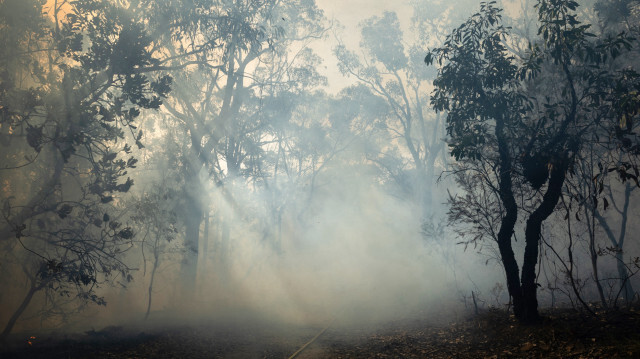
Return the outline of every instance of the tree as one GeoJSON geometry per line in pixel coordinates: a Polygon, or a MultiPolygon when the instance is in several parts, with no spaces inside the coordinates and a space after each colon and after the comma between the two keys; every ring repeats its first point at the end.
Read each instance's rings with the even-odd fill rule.
{"type": "MultiPolygon", "coordinates": [[[[443,135],[442,117],[428,110],[428,89],[433,73],[422,65],[418,44],[405,48],[405,42],[397,15],[391,12],[386,12],[381,16],[375,16],[364,21],[361,25],[362,39],[360,45],[365,55],[360,57],[341,44],[333,50],[338,59],[341,72],[345,75],[352,76],[384,105],[385,114],[373,114],[372,122],[378,118],[385,119],[378,123],[378,130],[386,133],[379,143],[372,143],[367,154],[368,159],[379,166],[386,176],[396,180],[396,184],[407,197],[416,200],[416,204],[426,219],[429,215],[433,204],[431,190],[428,185],[435,182],[435,175],[437,167],[444,168],[443,158],[444,144],[440,140],[443,135]]],[[[353,88],[352,93],[360,92],[362,97],[363,88],[353,88]]],[[[417,43],[425,40],[420,38],[417,43]]]]}
{"type": "MultiPolygon", "coordinates": [[[[564,208],[566,221],[573,221],[573,231],[580,239],[580,233],[576,230],[583,229],[587,236],[586,240],[592,269],[592,276],[603,307],[607,309],[610,305],[617,306],[617,300],[621,295],[628,304],[635,294],[630,280],[631,276],[628,266],[629,262],[625,258],[625,248],[630,206],[632,199],[632,194],[636,186],[623,177],[622,180],[606,176],[603,163],[614,165],[611,156],[620,158],[621,153],[618,148],[607,146],[604,142],[600,146],[594,138],[594,145],[584,149],[579,155],[579,159],[573,167],[573,174],[566,180],[564,197],[567,199],[564,208]],[[609,280],[601,278],[599,267],[599,258],[608,253],[614,259],[618,274],[619,290],[613,295],[605,293],[603,283],[608,284],[609,280]],[[577,209],[575,216],[568,214],[573,208],[577,209]],[[603,233],[606,240],[601,240],[603,233]]],[[[600,133],[604,138],[607,133],[600,133]]]]}
{"type": "MultiPolygon", "coordinates": [[[[620,216],[620,224],[616,235],[609,224],[607,220],[597,207],[593,209],[594,215],[609,240],[612,247],[610,247],[616,261],[616,267],[618,272],[619,290],[614,299],[614,307],[617,303],[616,302],[621,294],[624,300],[628,304],[632,302],[635,296],[635,292],[631,283],[631,274],[624,256],[625,252],[625,245],[629,215],[629,206],[631,199],[632,191],[638,188],[627,181],[624,185],[623,200],[621,207],[615,199],[611,186],[608,186],[608,197],[612,206],[620,216]]],[[[603,201],[603,207],[606,207],[606,202],[603,201]]]]}
{"type": "Polygon", "coordinates": [[[637,11],[639,5],[637,0],[598,0],[595,4],[594,9],[601,21],[603,26],[607,31],[610,26],[614,32],[617,28],[621,27],[628,31],[633,29],[633,25],[637,20],[637,11]],[[636,9],[636,12],[634,16],[634,8],[636,9]]]}
{"type": "MultiPolygon", "coordinates": [[[[228,206],[237,206],[233,194],[236,185],[257,175],[256,163],[261,157],[263,135],[267,130],[269,120],[261,111],[271,103],[286,101],[286,97],[323,81],[315,69],[318,59],[306,46],[309,41],[324,34],[323,15],[313,1],[266,2],[246,1],[198,1],[193,4],[196,8],[193,19],[181,13],[173,14],[178,18],[186,18],[194,23],[181,30],[179,37],[170,39],[165,44],[166,51],[177,59],[170,66],[198,64],[176,74],[176,90],[165,104],[165,109],[184,128],[189,146],[184,154],[183,163],[185,183],[184,194],[187,199],[181,217],[186,227],[185,240],[187,250],[182,270],[184,289],[192,294],[196,281],[200,228],[209,204],[201,195],[205,188],[214,188],[223,195],[228,206]],[[300,50],[292,53],[292,47],[300,45],[300,50]],[[184,52],[188,55],[179,59],[175,56],[184,52]]],[[[222,243],[227,246],[230,238],[230,210],[222,221],[222,243]]]]}
{"type": "MultiPolygon", "coordinates": [[[[429,52],[424,61],[439,64],[432,104],[438,111],[447,111],[447,132],[452,155],[471,171],[481,159],[491,161],[497,170],[497,176],[488,179],[499,195],[503,211],[497,241],[507,280],[507,288],[513,301],[515,317],[526,323],[538,321],[537,286],[535,272],[543,223],[553,213],[560,198],[567,176],[571,174],[579,152],[591,142],[593,133],[604,127],[611,135],[611,142],[626,144],[628,157],[634,158],[637,138],[628,127],[620,128],[621,109],[619,102],[638,87],[638,76],[634,69],[620,69],[615,66],[615,60],[632,49],[632,40],[624,32],[615,37],[598,36],[588,32],[590,25],[579,22],[575,14],[578,5],[575,1],[555,0],[540,0],[536,5],[540,24],[537,41],[532,44],[529,55],[520,61],[506,50],[503,39],[509,36],[509,30],[502,26],[500,10],[494,6],[495,2],[482,3],[480,12],[472,16],[448,36],[443,46],[429,52]],[[526,206],[531,206],[525,222],[525,246],[521,278],[511,243],[518,214],[526,206]],[[530,200],[523,204],[516,203],[514,187],[520,185],[530,200]]],[[[633,161],[624,161],[631,169],[633,161]]]]}
{"type": "MultiPolygon", "coordinates": [[[[129,191],[133,183],[126,172],[137,165],[131,144],[141,146],[142,132],[135,126],[142,109],[157,109],[170,89],[171,77],[151,75],[152,69],[157,62],[143,24],[130,16],[126,9],[107,1],[77,1],[64,19],[59,19],[61,7],[55,2],[50,19],[45,12],[42,1],[9,1],[0,2],[0,37],[6,46],[0,57],[0,108],[3,184],[2,199],[4,220],[0,229],[3,251],[3,270],[12,270],[8,263],[19,263],[23,270],[22,276],[14,276],[16,281],[26,278],[30,284],[26,294],[10,317],[0,337],[5,338],[37,293],[44,291],[105,305],[105,301],[94,291],[102,283],[122,278],[125,282],[131,278],[127,264],[122,261],[122,253],[132,246],[133,230],[119,219],[123,209],[118,204],[119,196],[129,191]]],[[[14,282],[4,287],[14,288],[14,282]]]]}
{"type": "Polygon", "coordinates": [[[175,211],[175,202],[176,192],[164,185],[160,185],[155,189],[143,194],[132,203],[135,209],[135,213],[132,217],[133,222],[138,225],[141,238],[141,251],[143,256],[144,266],[143,274],[146,274],[146,269],[147,255],[151,254],[150,262],[151,266],[149,284],[147,292],[147,308],[144,319],[148,319],[151,309],[156,273],[164,256],[172,250],[169,247],[176,237],[178,232],[177,223],[177,215],[175,211]]]}

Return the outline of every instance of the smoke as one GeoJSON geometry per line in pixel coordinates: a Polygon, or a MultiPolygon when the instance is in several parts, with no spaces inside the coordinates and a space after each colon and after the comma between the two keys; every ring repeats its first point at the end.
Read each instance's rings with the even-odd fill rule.
{"type": "MultiPolygon", "coordinates": [[[[269,222],[270,208],[262,205],[273,195],[264,190],[248,190],[245,184],[236,184],[223,190],[213,187],[200,197],[209,200],[220,223],[211,222],[209,238],[201,238],[196,290],[192,298],[181,290],[179,272],[181,255],[168,253],[162,261],[154,287],[151,323],[186,322],[191,320],[214,323],[224,317],[251,314],[294,325],[320,325],[335,317],[344,325],[374,325],[397,319],[407,318],[418,313],[427,317],[461,309],[460,293],[469,288],[461,288],[455,274],[465,276],[470,267],[480,265],[471,251],[466,252],[452,240],[444,238],[426,238],[420,229],[423,218],[415,203],[392,196],[370,175],[336,164],[328,169],[310,205],[306,196],[291,197],[284,207],[280,228],[269,222]],[[223,220],[231,232],[227,243],[222,243],[223,220]],[[265,237],[265,233],[280,233],[276,236],[265,237]]],[[[108,306],[100,309],[104,320],[101,325],[111,325],[134,318],[141,318],[145,310],[149,277],[149,268],[145,276],[139,275],[128,287],[108,294],[108,306]]],[[[493,285],[495,278],[475,278],[493,285]]]]}
{"type": "Polygon", "coordinates": [[[250,305],[294,321],[325,318],[340,312],[355,319],[388,318],[397,310],[411,312],[444,291],[443,285],[446,274],[442,262],[429,253],[418,230],[419,219],[405,206],[369,185],[358,183],[348,183],[347,188],[333,189],[331,195],[322,198],[310,221],[309,228],[303,228],[292,219],[282,240],[282,246],[277,253],[271,246],[261,245],[259,237],[241,234],[232,250],[232,277],[250,305]]]}
{"type": "MultiPolygon", "coordinates": [[[[253,313],[287,323],[317,325],[337,316],[343,323],[358,325],[381,323],[423,312],[427,317],[459,305],[460,294],[470,292],[459,279],[467,277],[480,264],[444,233],[439,237],[428,237],[421,231],[425,213],[422,198],[411,198],[410,190],[394,188],[393,180],[383,177],[365,157],[363,143],[337,155],[329,152],[350,142],[340,140],[354,136],[350,122],[328,129],[330,113],[306,114],[303,103],[288,129],[275,129],[268,137],[279,131],[290,131],[287,136],[300,136],[288,155],[292,158],[306,150],[301,161],[311,169],[267,186],[245,178],[214,179],[208,171],[224,172],[224,159],[210,158],[210,164],[195,163],[194,168],[201,168],[198,179],[188,178],[177,168],[201,154],[184,154],[195,146],[189,142],[185,125],[159,121],[156,117],[171,116],[165,107],[161,115],[143,114],[143,121],[155,128],[145,128],[145,149],[131,149],[140,160],[139,169],[127,168],[136,184],[127,195],[140,196],[153,192],[166,202],[145,214],[159,230],[147,231],[135,221],[135,200],[123,195],[112,203],[119,222],[135,227],[138,235],[122,259],[132,271],[133,281],[114,273],[108,285],[101,281],[96,284],[96,294],[105,297],[107,306],[82,306],[80,312],[72,292],[61,305],[55,289],[34,297],[29,311],[15,329],[64,325],[68,328],[82,330],[123,323],[141,324],[150,301],[150,324],[164,325],[169,322],[210,321],[238,313],[253,313]],[[205,208],[208,223],[200,226],[196,284],[194,293],[185,292],[181,270],[190,250],[184,246],[184,227],[179,227],[170,243],[166,237],[156,241],[159,234],[174,229],[165,214],[186,208],[185,197],[200,202],[193,207],[205,208]],[[167,146],[154,144],[162,135],[167,146]],[[46,308],[49,318],[38,308],[46,308]]],[[[389,114],[365,114],[358,137],[379,139],[375,147],[387,152],[405,178],[421,178],[409,157],[393,125],[384,123],[389,114]]],[[[6,308],[0,317],[5,323],[28,288],[22,283],[3,283],[2,287],[17,293],[0,297],[6,308]]],[[[263,98],[246,99],[246,113],[239,111],[249,125],[262,114],[263,98]]],[[[437,222],[444,220],[444,196],[433,195],[431,212],[437,222]]],[[[473,279],[481,286],[501,280],[500,271],[495,271],[497,279],[491,275],[473,279]]],[[[442,194],[448,188],[430,183],[422,183],[417,187],[442,194]]],[[[3,280],[13,278],[16,266],[2,267],[3,280]]],[[[97,233],[107,226],[106,220],[86,225],[97,233]]],[[[194,72],[192,80],[185,80],[200,92],[199,76],[194,72]]],[[[74,180],[65,180],[62,192],[69,193],[69,187],[78,185],[74,180]]],[[[309,112],[320,111],[326,104],[309,103],[309,112]]],[[[290,118],[293,112],[284,110],[272,117],[290,118]]],[[[260,175],[285,177],[282,169],[265,174],[260,175]]],[[[6,181],[10,184],[26,185],[30,181],[6,181]]],[[[30,193],[17,187],[4,191],[30,193]]],[[[407,17],[408,6],[403,5],[401,16],[407,17]]],[[[317,62],[311,62],[301,69],[314,68],[317,62]]],[[[291,82],[305,80],[293,75],[291,82]]],[[[16,243],[11,251],[21,251],[16,243]]],[[[23,258],[15,255],[15,264],[23,258]]],[[[45,242],[43,251],[51,250],[45,242]]],[[[143,132],[136,132],[139,141],[143,132]]]]}

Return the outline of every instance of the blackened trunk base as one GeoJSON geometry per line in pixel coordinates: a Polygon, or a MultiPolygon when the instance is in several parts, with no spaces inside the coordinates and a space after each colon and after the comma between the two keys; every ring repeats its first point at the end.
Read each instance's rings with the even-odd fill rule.
{"type": "Polygon", "coordinates": [[[527,220],[525,232],[525,250],[522,271],[522,278],[521,283],[522,289],[524,310],[521,318],[518,318],[524,323],[530,324],[539,322],[536,275],[535,270],[538,259],[538,249],[540,242],[543,222],[552,214],[561,196],[567,168],[567,160],[566,155],[554,168],[551,172],[548,188],[544,195],[541,203],[527,220]]]}

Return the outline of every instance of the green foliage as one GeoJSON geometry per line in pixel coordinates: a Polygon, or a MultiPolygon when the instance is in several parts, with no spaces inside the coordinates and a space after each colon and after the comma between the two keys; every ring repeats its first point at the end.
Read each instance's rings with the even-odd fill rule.
{"type": "Polygon", "coordinates": [[[386,12],[380,17],[372,17],[364,22],[362,28],[362,46],[365,47],[376,60],[382,63],[388,68],[394,70],[398,70],[406,67],[408,61],[405,55],[402,36],[398,19],[396,14],[391,12],[386,12]]]}
{"type": "MultiPolygon", "coordinates": [[[[341,44],[334,49],[340,71],[345,75],[356,79],[358,85],[344,90],[341,94],[364,102],[365,107],[354,104],[346,105],[344,120],[355,124],[350,130],[358,138],[367,159],[386,185],[420,207],[425,216],[434,209],[432,192],[427,188],[435,179],[434,175],[446,161],[442,155],[445,148],[440,140],[443,135],[443,118],[428,108],[428,91],[435,72],[422,63],[423,54],[421,48],[423,43],[437,38],[436,34],[422,34],[413,40],[411,32],[403,33],[397,15],[393,12],[385,12],[379,16],[374,16],[360,23],[361,41],[359,50],[349,49],[341,44]]],[[[422,25],[440,16],[449,17],[446,13],[429,14],[432,19],[420,18],[422,25]]],[[[425,15],[416,12],[415,17],[425,15]]]]}
{"type": "MultiPolygon", "coordinates": [[[[529,53],[520,60],[510,53],[505,44],[511,35],[510,29],[501,26],[501,15],[494,2],[482,3],[480,10],[449,35],[443,46],[428,52],[425,62],[439,66],[431,104],[437,111],[447,111],[447,131],[452,154],[458,161],[460,173],[456,177],[468,194],[460,199],[452,198],[451,221],[468,225],[478,222],[477,213],[487,213],[484,203],[496,207],[487,211],[501,213],[501,220],[492,223],[500,228],[472,227],[469,234],[479,239],[486,236],[481,232],[488,232],[498,241],[516,316],[525,321],[537,320],[537,308],[535,274],[542,224],[554,211],[563,191],[566,179],[587,156],[581,156],[582,150],[597,148],[607,154],[611,162],[608,166],[618,173],[622,181],[637,180],[638,137],[633,128],[633,119],[638,116],[637,99],[638,79],[637,64],[630,61],[637,40],[623,31],[614,36],[590,33],[591,24],[581,23],[577,16],[578,2],[570,0],[539,0],[536,5],[539,23],[538,38],[531,42],[529,53]],[[525,235],[526,246],[520,281],[511,243],[517,213],[527,211],[525,235]],[[469,184],[470,177],[464,172],[481,173],[486,186],[469,184]],[[521,193],[524,199],[518,204],[514,199],[514,193],[521,193]],[[470,212],[465,206],[471,203],[479,207],[470,212]],[[487,168],[494,168],[495,174],[487,173],[487,168]]],[[[607,166],[600,164],[600,173],[593,178],[602,181],[607,166]]],[[[597,206],[597,194],[592,201],[597,206]]]]}
{"type": "Polygon", "coordinates": [[[574,151],[580,138],[572,135],[587,133],[584,126],[593,129],[617,117],[608,110],[622,93],[631,92],[637,75],[634,70],[608,71],[605,66],[632,49],[635,39],[624,32],[614,36],[597,36],[587,31],[591,25],[579,23],[575,14],[578,4],[573,1],[541,1],[537,4],[540,26],[538,33],[541,41],[532,43],[530,55],[518,60],[506,50],[502,40],[510,34],[500,23],[500,10],[494,7],[495,2],[483,3],[480,11],[451,33],[443,47],[429,51],[424,62],[438,64],[438,78],[434,81],[435,89],[431,102],[436,110],[447,111],[447,129],[450,139],[451,153],[459,160],[466,158],[478,160],[487,149],[482,145],[492,142],[486,127],[496,121],[503,121],[517,152],[513,156],[522,160],[523,176],[537,189],[545,183],[547,168],[557,154],[567,149],[574,151]],[[558,84],[561,88],[553,96],[534,93],[531,89],[542,81],[553,81],[565,77],[558,84]],[[583,114],[584,124],[573,127],[579,112],[583,114]],[[578,97],[587,99],[588,103],[578,108],[578,97]],[[628,79],[623,86],[611,87],[623,78],[628,79]],[[534,102],[543,104],[538,110],[533,107],[534,102]]]}
{"type": "Polygon", "coordinates": [[[520,85],[516,78],[517,68],[514,57],[508,53],[502,41],[508,30],[500,25],[501,11],[494,6],[495,2],[481,3],[481,11],[473,15],[464,23],[454,30],[441,47],[430,51],[424,59],[427,64],[437,63],[439,67],[438,75],[434,82],[435,89],[430,102],[435,110],[447,112],[447,132],[452,155],[458,160],[466,158],[478,160],[487,152],[486,144],[491,143],[490,127],[496,120],[509,125],[517,120],[526,105],[525,98],[515,90],[520,85]]]}
{"type": "Polygon", "coordinates": [[[129,191],[134,183],[127,171],[137,163],[128,143],[134,142],[142,147],[142,131],[137,129],[138,117],[143,109],[157,109],[169,92],[172,81],[171,77],[151,72],[158,62],[144,23],[116,2],[97,0],[71,1],[72,11],[64,18],[60,13],[58,25],[43,11],[44,0],[10,1],[0,2],[0,80],[0,128],[1,164],[3,177],[2,246],[14,249],[4,254],[3,258],[24,262],[24,274],[37,289],[50,290],[103,304],[104,300],[94,293],[97,286],[116,277],[131,278],[128,266],[121,260],[122,255],[132,244],[134,229],[114,219],[122,215],[118,203],[119,195],[129,191]],[[12,232],[20,245],[11,244],[5,234],[12,232]]]}

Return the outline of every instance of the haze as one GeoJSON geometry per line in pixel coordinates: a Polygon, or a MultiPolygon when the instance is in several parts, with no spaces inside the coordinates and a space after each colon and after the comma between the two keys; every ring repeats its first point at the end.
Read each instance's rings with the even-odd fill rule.
{"type": "MultiPolygon", "coordinates": [[[[483,308],[512,308],[497,236],[505,210],[498,192],[498,141],[493,138],[494,121],[473,129],[489,135],[459,156],[447,115],[448,106],[434,110],[434,81],[443,64],[425,64],[425,56],[480,7],[478,2],[289,0],[281,1],[85,1],[69,4],[63,1],[0,0],[0,37],[6,54],[0,55],[0,121],[2,215],[0,322],[7,323],[2,337],[39,331],[81,332],[113,325],[157,327],[192,323],[243,322],[257,317],[300,327],[321,326],[376,328],[395,320],[418,317],[447,322],[483,308]]],[[[612,239],[637,230],[632,176],[618,182],[606,178],[589,221],[566,226],[573,190],[586,182],[572,179],[555,211],[544,224],[542,238],[550,238],[537,270],[541,306],[573,305],[580,293],[591,300],[605,299],[594,283],[609,285],[609,298],[635,298],[636,278],[630,261],[639,246],[628,239],[624,257],[608,249],[612,239]],[[567,249],[586,262],[600,249],[600,267],[577,265],[567,278],[567,249]],[[581,290],[570,290],[569,277],[587,280],[581,290]],[[606,194],[608,211],[596,220],[606,194]],[[621,260],[631,272],[622,272],[621,260]]],[[[511,231],[518,264],[522,266],[527,217],[543,199],[542,186],[529,185],[526,159],[542,144],[517,152],[524,140],[513,133],[514,177],[520,216],[511,231]]],[[[513,29],[504,40],[506,54],[522,64],[538,27],[533,1],[497,3],[504,8],[504,22],[513,29]]],[[[554,89],[550,77],[523,85],[538,110],[554,89]]],[[[581,20],[590,21],[599,17],[591,2],[578,12],[581,20]]],[[[548,123],[533,126],[525,121],[509,131],[545,130],[548,123]]],[[[539,167],[547,176],[558,163],[545,157],[539,167]]],[[[598,168],[594,161],[583,168],[598,168]]]]}

